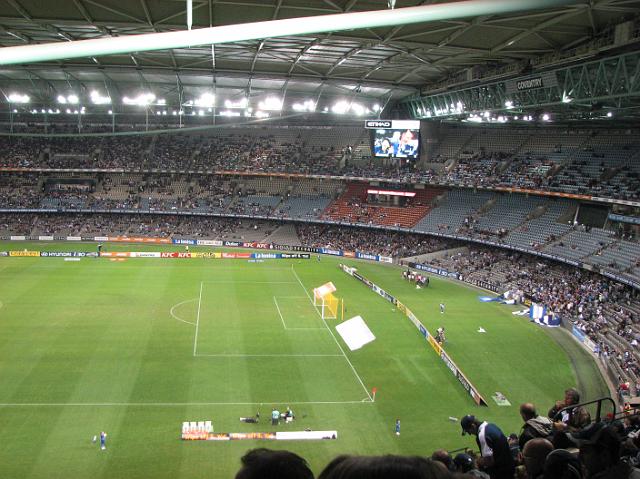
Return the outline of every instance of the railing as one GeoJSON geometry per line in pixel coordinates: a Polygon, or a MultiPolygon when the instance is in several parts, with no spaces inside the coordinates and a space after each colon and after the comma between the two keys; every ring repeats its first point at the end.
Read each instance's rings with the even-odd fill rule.
{"type": "Polygon", "coordinates": [[[556,421],[560,419],[565,411],[569,416],[570,419],[574,410],[579,407],[585,407],[596,404],[596,417],[590,422],[599,422],[603,420],[602,416],[603,404],[606,403],[610,403],[611,407],[611,412],[606,415],[606,419],[610,419],[615,417],[617,412],[615,401],[610,397],[603,397],[598,399],[578,404],[565,407],[559,410],[554,416],[552,420],[556,421]]]}

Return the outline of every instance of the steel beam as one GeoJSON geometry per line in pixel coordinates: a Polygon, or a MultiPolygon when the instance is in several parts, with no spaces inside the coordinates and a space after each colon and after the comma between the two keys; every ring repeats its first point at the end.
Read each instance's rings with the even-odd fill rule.
{"type": "MultiPolygon", "coordinates": [[[[374,11],[346,13],[258,22],[239,25],[231,25],[183,31],[157,33],[77,41],[62,44],[54,43],[0,48],[0,65],[19,64],[63,59],[180,48],[286,36],[403,25],[486,15],[506,14],[520,11],[537,10],[583,3],[578,0],[478,0],[468,0],[458,2],[374,11]]],[[[94,0],[84,0],[88,3],[95,4],[94,0]]]]}
{"type": "Polygon", "coordinates": [[[640,51],[628,53],[530,75],[523,77],[488,83],[444,93],[416,96],[403,101],[414,118],[445,118],[486,112],[505,112],[565,105],[565,109],[590,107],[615,108],[638,107],[640,103],[640,51]]]}

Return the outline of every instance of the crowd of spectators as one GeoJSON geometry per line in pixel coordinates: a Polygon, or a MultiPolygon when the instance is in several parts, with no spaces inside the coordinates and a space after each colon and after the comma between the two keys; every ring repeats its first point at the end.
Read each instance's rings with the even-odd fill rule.
{"type": "Polygon", "coordinates": [[[220,218],[196,216],[135,214],[71,214],[39,213],[37,214],[0,214],[0,234],[4,236],[14,235],[33,236],[120,236],[166,238],[191,238],[224,240],[228,239],[254,241],[259,240],[268,235],[277,228],[277,223],[233,218],[220,218]]]}
{"type": "MultiPolygon", "coordinates": [[[[639,259],[633,259],[635,249],[633,241],[624,241],[607,230],[590,231],[578,225],[552,230],[557,233],[541,234],[545,226],[538,223],[534,210],[546,207],[543,198],[493,193],[477,203],[476,210],[470,209],[456,221],[439,223],[433,228],[427,224],[432,214],[448,221],[446,202],[437,211],[431,208],[438,195],[456,196],[442,189],[430,188],[416,191],[430,198],[399,207],[383,207],[366,203],[366,183],[330,181],[317,178],[301,179],[184,173],[150,172],[128,173],[105,172],[93,173],[12,172],[0,175],[0,209],[40,209],[63,212],[84,211],[114,211],[249,216],[279,220],[322,220],[406,228],[428,232],[435,231],[470,239],[488,241],[535,250],[585,262],[634,280],[638,277],[639,259]],[[359,188],[354,194],[349,193],[351,187],[359,188]],[[593,245],[588,248],[584,247],[590,240],[593,245]]],[[[546,220],[551,231],[559,217],[549,214],[546,220]]],[[[476,200],[472,193],[463,191],[463,199],[476,200]]],[[[550,210],[560,216],[562,208],[550,210]]],[[[566,212],[572,206],[567,199],[566,212]]]]}
{"type": "Polygon", "coordinates": [[[500,145],[481,145],[444,159],[445,167],[437,170],[419,167],[413,162],[384,164],[380,159],[370,158],[365,161],[350,161],[344,152],[345,145],[358,142],[356,138],[343,138],[336,145],[336,136],[328,136],[325,143],[316,141],[322,129],[309,127],[297,133],[284,133],[277,129],[249,130],[223,129],[214,136],[200,136],[181,134],[130,136],[35,138],[9,136],[0,138],[0,167],[25,168],[72,168],[123,169],[127,171],[158,170],[192,171],[196,170],[315,174],[389,179],[406,182],[440,183],[459,186],[540,188],[546,190],[638,200],[640,188],[640,171],[632,159],[640,142],[635,136],[617,134],[610,137],[613,146],[603,147],[601,135],[584,133],[584,146],[577,149],[575,139],[571,147],[555,144],[517,152],[507,142],[499,152],[500,145]]]}
{"type": "Polygon", "coordinates": [[[296,230],[301,243],[307,246],[347,251],[356,251],[379,254],[396,258],[402,258],[419,255],[456,247],[462,244],[455,241],[420,235],[410,234],[381,230],[317,224],[297,224],[296,230]]]}

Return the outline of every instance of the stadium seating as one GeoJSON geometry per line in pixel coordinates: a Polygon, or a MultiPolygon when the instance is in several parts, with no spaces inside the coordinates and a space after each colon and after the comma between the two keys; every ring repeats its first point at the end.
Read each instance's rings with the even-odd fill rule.
{"type": "Polygon", "coordinates": [[[369,140],[362,128],[340,126],[274,126],[276,127],[218,128],[202,134],[179,133],[123,136],[85,137],[0,137],[0,167],[21,168],[88,169],[113,169],[131,171],[238,171],[246,172],[316,174],[389,179],[411,182],[425,181],[458,186],[492,186],[542,189],[561,192],[624,199],[638,199],[640,188],[640,133],[627,130],[571,130],[549,127],[536,129],[443,127],[429,154],[431,164],[442,163],[444,168],[436,170],[410,167],[399,168],[382,164],[380,160],[371,161],[369,140]],[[350,155],[345,154],[348,145],[353,149],[350,155]]]}

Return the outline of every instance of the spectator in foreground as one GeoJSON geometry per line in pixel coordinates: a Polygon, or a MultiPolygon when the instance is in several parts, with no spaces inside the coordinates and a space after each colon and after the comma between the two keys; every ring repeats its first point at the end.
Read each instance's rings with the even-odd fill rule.
{"type": "Polygon", "coordinates": [[[577,432],[589,424],[591,420],[589,412],[582,406],[571,407],[580,403],[580,393],[574,388],[565,389],[565,396],[564,400],[558,401],[550,410],[548,416],[554,422],[553,426],[556,431],[577,432]]]}
{"type": "Polygon", "coordinates": [[[452,458],[448,451],[444,449],[439,449],[434,451],[431,457],[432,460],[440,462],[449,470],[453,470],[453,463],[452,458]]]}
{"type": "Polygon", "coordinates": [[[480,469],[486,471],[492,479],[513,479],[515,471],[515,465],[506,436],[503,433],[497,425],[476,419],[474,415],[467,415],[461,419],[462,434],[472,434],[476,436],[476,442],[480,450],[481,456],[478,461],[478,465],[480,469]]]}
{"type": "Polygon", "coordinates": [[[525,466],[528,479],[537,479],[542,478],[545,464],[547,456],[553,451],[553,445],[549,440],[538,437],[530,440],[526,443],[523,449],[522,454],[523,461],[525,466]]]}
{"type": "Polygon", "coordinates": [[[332,460],[319,475],[317,479],[448,479],[452,477],[443,464],[437,461],[417,456],[397,456],[393,455],[375,456],[353,456],[343,455],[332,460]]]}
{"type": "Polygon", "coordinates": [[[455,470],[460,473],[477,478],[484,479],[490,479],[489,475],[486,473],[477,469],[474,458],[470,455],[465,453],[458,453],[453,460],[455,466],[455,470]]]}
{"type": "Polygon", "coordinates": [[[277,451],[264,448],[257,448],[250,451],[241,458],[242,467],[235,476],[236,479],[313,479],[314,476],[305,459],[292,452],[286,451],[277,451]]]}
{"type": "Polygon", "coordinates": [[[556,449],[547,455],[544,467],[544,479],[582,479],[583,476],[581,464],[576,455],[565,449],[556,449]]]}
{"type": "Polygon", "coordinates": [[[640,479],[640,471],[620,459],[621,441],[614,427],[609,426],[598,431],[592,439],[584,442],[580,447],[580,452],[579,456],[586,472],[586,477],[590,479],[640,479]]]}
{"type": "Polygon", "coordinates": [[[520,413],[521,417],[524,422],[521,433],[519,437],[519,442],[520,450],[523,451],[526,443],[530,440],[536,438],[548,438],[552,432],[553,423],[549,418],[539,415],[536,410],[535,406],[531,403],[525,403],[520,406],[520,413]]]}

